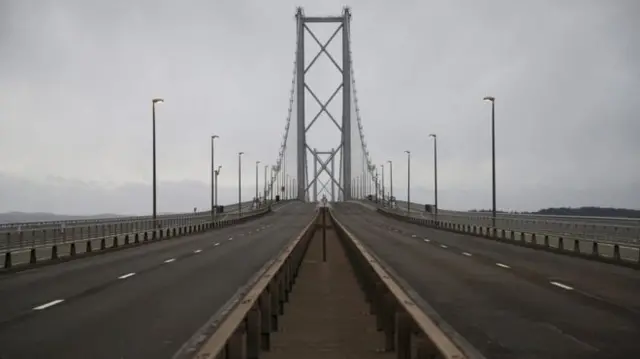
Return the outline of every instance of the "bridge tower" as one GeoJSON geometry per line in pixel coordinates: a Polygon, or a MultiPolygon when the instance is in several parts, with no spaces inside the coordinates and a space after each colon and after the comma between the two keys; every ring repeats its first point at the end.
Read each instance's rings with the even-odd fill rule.
{"type": "Polygon", "coordinates": [[[352,194],[351,187],[352,182],[351,167],[351,131],[352,81],[350,41],[349,37],[351,12],[349,8],[345,7],[341,16],[319,17],[311,17],[305,16],[301,8],[297,8],[296,14],[297,30],[296,65],[296,96],[297,144],[296,148],[297,158],[297,198],[302,201],[317,199],[317,185],[319,175],[323,172],[328,174],[332,194],[334,187],[338,189],[338,197],[344,200],[350,199],[352,194]],[[305,81],[305,74],[314,64],[316,59],[323,54],[328,56],[342,76],[342,80],[335,92],[323,104],[305,81]],[[340,133],[340,141],[337,147],[318,151],[310,147],[306,140],[308,132],[322,113],[326,113],[331,121],[336,125],[340,133]],[[336,30],[326,43],[322,44],[307,25],[309,23],[332,23],[337,24],[336,30]],[[317,115],[308,122],[305,117],[305,95],[308,91],[321,107],[317,115]],[[342,49],[342,60],[340,66],[326,49],[339,32],[341,33],[342,49]],[[307,37],[318,43],[321,48],[309,64],[305,66],[305,41],[307,37]],[[329,111],[327,107],[341,89],[342,95],[342,106],[341,123],[329,111]],[[309,153],[313,159],[313,169],[308,177],[307,160],[309,153]],[[337,178],[333,166],[339,153],[340,158],[337,178]],[[328,154],[328,158],[324,161],[319,154],[328,154]]]}

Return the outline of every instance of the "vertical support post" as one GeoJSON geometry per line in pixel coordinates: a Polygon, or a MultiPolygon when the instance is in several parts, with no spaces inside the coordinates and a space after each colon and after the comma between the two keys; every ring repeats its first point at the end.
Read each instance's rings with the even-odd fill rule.
{"type": "Polygon", "coordinates": [[[342,40],[343,49],[342,54],[343,59],[342,64],[343,86],[343,102],[342,133],[343,144],[342,153],[342,182],[344,186],[343,196],[343,200],[347,200],[351,199],[351,113],[351,62],[350,41],[349,37],[350,31],[349,22],[350,24],[350,10],[345,7],[343,15],[342,40]]]}
{"type": "Polygon", "coordinates": [[[325,207],[327,206],[323,207],[322,222],[322,256],[323,262],[326,262],[327,258],[326,247],[326,214],[327,208],[325,207]]]}
{"type": "Polygon", "coordinates": [[[298,187],[297,194],[297,198],[303,202],[305,198],[306,170],[305,162],[306,156],[306,150],[305,146],[306,142],[305,99],[305,68],[304,45],[304,16],[301,8],[298,8],[296,13],[297,23],[297,38],[296,61],[296,81],[297,126],[297,183],[298,187]]]}
{"type": "MultiPolygon", "coordinates": [[[[331,189],[331,198],[332,202],[335,202],[336,201],[335,196],[335,184],[333,180],[330,181],[331,189]]],[[[331,160],[331,177],[335,178],[334,174],[335,172],[335,155],[334,155],[331,160]]],[[[331,153],[334,153],[335,149],[333,147],[331,150],[331,153]]],[[[343,130],[344,132],[344,127],[343,130]]]]}
{"type": "MultiPolygon", "coordinates": [[[[318,165],[317,156],[317,150],[318,149],[314,148],[314,154],[313,159],[314,157],[314,163],[313,177],[314,177],[314,179],[317,174],[317,163],[318,165]]],[[[316,202],[317,202],[317,194],[318,196],[317,188],[317,184],[318,180],[316,179],[317,180],[313,182],[313,201],[316,202]]]]}

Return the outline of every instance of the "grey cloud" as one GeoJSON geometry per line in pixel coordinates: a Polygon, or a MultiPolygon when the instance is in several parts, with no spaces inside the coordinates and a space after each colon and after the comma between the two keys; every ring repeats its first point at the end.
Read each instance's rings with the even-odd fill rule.
{"type": "MultiPolygon", "coordinates": [[[[208,204],[209,134],[220,134],[215,158],[223,166],[222,193],[233,201],[237,179],[237,151],[246,151],[243,182],[253,183],[254,161],[274,162],[287,110],[295,37],[293,14],[295,1],[194,1],[187,4],[170,1],[25,1],[1,2],[0,8],[0,171],[10,184],[0,186],[3,210],[45,210],[40,206],[67,213],[145,212],[151,175],[150,98],[161,95],[167,102],[158,108],[158,172],[163,187],[165,211],[184,210],[208,204]],[[60,177],[63,185],[53,185],[45,178],[60,177]]],[[[380,1],[353,1],[352,42],[359,101],[369,147],[377,164],[393,159],[396,193],[400,199],[406,186],[404,149],[413,150],[412,175],[415,201],[431,201],[432,153],[427,134],[435,131],[439,135],[441,206],[451,208],[488,207],[491,202],[489,106],[480,100],[487,94],[496,96],[499,206],[523,210],[554,205],[607,205],[640,208],[639,123],[640,55],[637,18],[640,8],[636,1],[495,1],[405,2],[402,6],[380,1]]],[[[332,92],[336,73],[325,58],[318,71],[308,78],[322,99],[332,92]]],[[[325,117],[309,139],[316,146],[334,146],[326,140],[336,133],[325,117]]],[[[341,2],[327,1],[304,7],[307,14],[333,15],[341,10],[341,2]]],[[[317,28],[321,41],[330,35],[332,29],[317,28]]],[[[308,117],[315,115],[315,105],[309,97],[308,117]]],[[[315,44],[310,43],[307,58],[314,56],[315,44]]],[[[339,115],[339,100],[329,108],[339,115]]]]}

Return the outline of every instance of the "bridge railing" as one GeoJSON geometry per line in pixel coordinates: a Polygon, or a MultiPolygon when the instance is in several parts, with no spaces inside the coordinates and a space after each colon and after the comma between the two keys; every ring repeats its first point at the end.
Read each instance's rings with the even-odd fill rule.
{"type": "MultiPolygon", "coordinates": [[[[573,236],[588,239],[634,245],[640,245],[640,220],[621,218],[605,219],[601,217],[575,217],[524,215],[498,214],[496,218],[495,228],[502,228],[517,231],[544,233],[552,235],[573,236]]],[[[389,209],[390,210],[403,215],[410,214],[415,217],[449,222],[464,225],[493,226],[493,218],[490,214],[482,213],[452,212],[454,211],[439,210],[439,214],[413,210],[409,212],[404,208],[389,209]]]]}
{"type": "Polygon", "coordinates": [[[414,213],[410,216],[396,210],[378,207],[377,212],[412,223],[462,233],[469,234],[520,245],[553,251],[558,253],[581,256],[608,262],[636,267],[640,267],[640,243],[632,241],[621,242],[604,239],[597,239],[585,237],[575,233],[555,233],[537,230],[519,230],[507,227],[500,227],[498,221],[495,227],[486,224],[472,223],[457,220],[460,218],[440,215],[428,218],[418,213],[414,213]]]}
{"type": "MultiPolygon", "coordinates": [[[[237,212],[231,217],[224,213],[219,213],[214,222],[210,212],[205,215],[201,213],[160,218],[156,220],[146,218],[138,220],[86,225],[76,224],[66,228],[54,228],[34,229],[26,231],[7,231],[0,233],[0,253],[4,260],[4,268],[11,268],[15,263],[34,264],[44,259],[57,259],[62,256],[73,256],[81,252],[85,253],[153,240],[177,236],[230,225],[267,213],[271,210],[271,205],[266,205],[261,208],[243,211],[241,216],[237,212]]],[[[286,202],[280,202],[277,206],[286,202]]]]}
{"type": "MultiPolygon", "coordinates": [[[[37,229],[58,228],[63,228],[71,226],[83,226],[101,224],[106,224],[137,221],[149,220],[153,219],[151,215],[143,216],[129,216],[115,217],[97,218],[77,219],[53,221],[36,221],[26,222],[0,223],[0,232],[5,232],[37,229]]],[[[211,217],[211,210],[188,213],[178,213],[157,215],[157,219],[169,220],[195,216],[211,217]]],[[[237,210],[237,202],[236,204],[226,205],[227,213],[232,213],[237,210]]],[[[249,201],[241,203],[241,207],[244,209],[250,208],[253,202],[249,201]]]]}

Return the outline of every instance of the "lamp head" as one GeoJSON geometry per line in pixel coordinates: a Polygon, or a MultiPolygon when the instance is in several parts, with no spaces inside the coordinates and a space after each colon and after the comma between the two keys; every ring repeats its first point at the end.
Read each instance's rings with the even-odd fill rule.
{"type": "Polygon", "coordinates": [[[488,101],[493,103],[495,100],[495,98],[491,96],[487,96],[483,98],[484,101],[488,101]]]}
{"type": "Polygon", "coordinates": [[[159,103],[163,103],[165,101],[161,98],[154,98],[152,101],[153,104],[159,103]]]}

